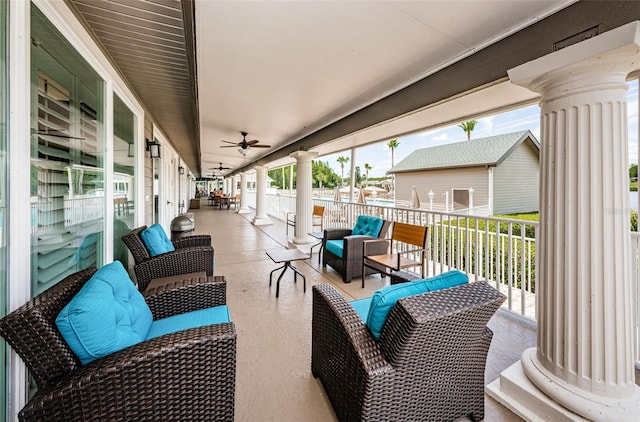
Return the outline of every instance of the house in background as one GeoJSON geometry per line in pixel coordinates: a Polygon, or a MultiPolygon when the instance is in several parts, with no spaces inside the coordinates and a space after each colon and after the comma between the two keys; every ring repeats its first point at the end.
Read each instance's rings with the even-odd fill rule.
{"type": "Polygon", "coordinates": [[[447,212],[462,212],[477,215],[487,215],[539,211],[539,163],[540,143],[528,130],[478,139],[416,150],[387,172],[396,176],[396,201],[398,205],[410,205],[412,189],[415,185],[421,204],[421,208],[447,212]]]}

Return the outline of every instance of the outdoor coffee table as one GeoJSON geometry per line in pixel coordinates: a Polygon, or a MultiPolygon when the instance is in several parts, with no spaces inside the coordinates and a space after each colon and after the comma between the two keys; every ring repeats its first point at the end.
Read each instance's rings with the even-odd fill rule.
{"type": "Polygon", "coordinates": [[[300,275],[303,279],[303,291],[306,292],[306,277],[291,264],[292,261],[308,259],[309,255],[297,249],[276,249],[266,251],[267,256],[275,263],[284,263],[284,265],[271,271],[269,286],[272,284],[272,277],[274,272],[282,269],[282,273],[278,277],[276,284],[276,298],[279,298],[279,284],[281,279],[288,268],[292,269],[294,273],[294,282],[297,282],[297,275],[300,275]]]}

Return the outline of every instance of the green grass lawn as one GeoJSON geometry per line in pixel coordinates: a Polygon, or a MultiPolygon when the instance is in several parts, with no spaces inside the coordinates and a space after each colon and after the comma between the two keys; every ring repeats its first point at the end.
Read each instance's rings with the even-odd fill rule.
{"type": "Polygon", "coordinates": [[[538,214],[540,213],[536,212],[531,212],[529,213],[525,213],[503,214],[498,214],[494,215],[494,217],[501,218],[505,218],[522,220],[533,221],[538,221],[539,219],[538,214]]]}
{"type": "Polygon", "coordinates": [[[633,181],[631,182],[630,183],[630,191],[636,192],[637,190],[638,192],[638,181],[633,181]]]}

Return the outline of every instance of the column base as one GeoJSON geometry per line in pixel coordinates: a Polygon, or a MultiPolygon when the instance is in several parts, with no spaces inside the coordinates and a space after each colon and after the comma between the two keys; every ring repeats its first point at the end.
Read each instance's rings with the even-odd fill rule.
{"type": "Polygon", "coordinates": [[[306,235],[301,237],[295,237],[289,240],[288,241],[288,249],[297,249],[303,251],[301,252],[310,253],[310,248],[318,243],[316,238],[311,237],[306,235]]]}
{"type": "MultiPolygon", "coordinates": [[[[529,421],[551,421],[557,422],[572,421],[589,421],[634,420],[640,412],[640,387],[636,386],[635,398],[630,400],[611,400],[606,404],[590,400],[567,389],[568,384],[560,385],[548,377],[545,381],[546,385],[553,390],[553,398],[546,394],[533,383],[525,371],[525,367],[529,366],[528,373],[531,372],[532,359],[536,353],[535,347],[525,351],[522,356],[522,360],[514,364],[501,373],[500,377],[485,387],[485,392],[520,417],[529,421]],[[567,408],[560,402],[571,403],[572,409],[567,408]]],[[[545,375],[539,372],[539,383],[545,375]]]]}
{"type": "Polygon", "coordinates": [[[242,207],[236,212],[239,214],[247,214],[251,213],[251,210],[247,207],[242,207]]]}
{"type": "Polygon", "coordinates": [[[273,222],[270,218],[266,216],[263,216],[259,217],[257,216],[253,218],[252,223],[253,224],[257,226],[268,225],[273,224],[273,222]]]}

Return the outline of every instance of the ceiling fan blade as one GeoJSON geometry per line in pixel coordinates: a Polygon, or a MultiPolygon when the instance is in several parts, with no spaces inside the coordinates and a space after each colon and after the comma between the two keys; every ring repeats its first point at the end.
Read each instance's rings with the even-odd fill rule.
{"type": "Polygon", "coordinates": [[[230,145],[227,146],[225,145],[219,147],[223,148],[235,148],[239,146],[238,144],[233,144],[235,145],[230,145]]]}
{"type": "Polygon", "coordinates": [[[255,145],[252,145],[252,148],[269,148],[272,146],[268,145],[259,144],[255,145]]]}
{"type": "Polygon", "coordinates": [[[221,140],[223,142],[235,145],[239,145],[239,143],[229,141],[221,140]]]}
{"type": "Polygon", "coordinates": [[[246,144],[249,145],[254,145],[258,143],[260,141],[256,139],[253,140],[247,141],[246,140],[246,144]]]}

